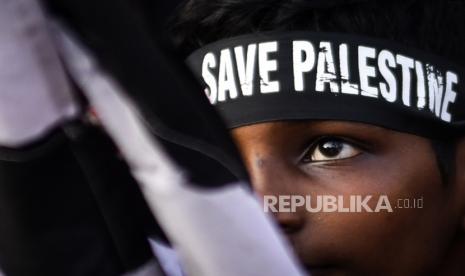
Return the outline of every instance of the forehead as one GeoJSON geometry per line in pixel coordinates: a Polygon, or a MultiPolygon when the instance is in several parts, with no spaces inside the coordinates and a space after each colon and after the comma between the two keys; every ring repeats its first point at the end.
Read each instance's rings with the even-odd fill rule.
{"type": "Polygon", "coordinates": [[[253,136],[256,135],[260,135],[260,138],[265,138],[269,135],[274,136],[289,136],[301,134],[316,134],[326,132],[329,134],[335,134],[344,132],[354,134],[382,134],[386,135],[393,134],[402,134],[399,132],[373,125],[349,121],[329,120],[302,120],[265,122],[238,127],[231,130],[232,133],[235,137],[245,135],[253,136]]]}
{"type": "Polygon", "coordinates": [[[267,147],[275,151],[293,150],[298,151],[308,146],[309,143],[319,138],[327,136],[333,136],[355,140],[385,149],[392,148],[406,148],[413,144],[429,144],[429,140],[419,136],[396,131],[373,125],[355,122],[345,121],[319,120],[302,120],[300,121],[278,121],[253,124],[232,129],[231,132],[234,139],[241,150],[256,149],[259,147],[267,147]]]}

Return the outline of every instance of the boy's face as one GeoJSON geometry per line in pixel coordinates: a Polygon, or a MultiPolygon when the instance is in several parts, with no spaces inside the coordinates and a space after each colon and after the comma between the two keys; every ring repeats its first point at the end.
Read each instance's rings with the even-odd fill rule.
{"type": "Polygon", "coordinates": [[[449,183],[442,182],[435,155],[429,140],[418,136],[393,131],[365,124],[333,121],[304,121],[300,122],[271,122],[236,128],[232,132],[250,174],[254,188],[259,195],[290,195],[311,196],[314,207],[318,195],[344,196],[344,206],[349,206],[350,195],[373,196],[368,205],[375,210],[380,195],[386,195],[394,212],[382,211],[378,213],[352,212],[312,213],[301,207],[294,213],[275,213],[276,217],[304,265],[315,275],[411,275],[424,274],[439,266],[449,251],[463,213],[463,178],[455,178],[449,183]],[[417,208],[405,209],[406,205],[416,205],[417,208]]]}

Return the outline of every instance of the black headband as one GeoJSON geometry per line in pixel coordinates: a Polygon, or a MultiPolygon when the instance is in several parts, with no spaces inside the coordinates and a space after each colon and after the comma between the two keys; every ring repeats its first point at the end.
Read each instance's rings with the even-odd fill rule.
{"type": "Polygon", "coordinates": [[[353,121],[367,123],[428,137],[438,137],[460,134],[465,130],[465,74],[461,67],[424,52],[403,47],[389,41],[344,34],[300,32],[288,33],[260,33],[223,40],[206,46],[194,52],[187,60],[190,67],[206,86],[206,92],[211,102],[217,107],[230,128],[268,121],[312,119],[353,121]]]}

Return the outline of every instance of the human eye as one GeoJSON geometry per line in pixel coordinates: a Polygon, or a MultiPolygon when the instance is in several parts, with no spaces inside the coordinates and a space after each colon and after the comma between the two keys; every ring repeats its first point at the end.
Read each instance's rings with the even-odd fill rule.
{"type": "Polygon", "coordinates": [[[343,138],[337,137],[322,137],[313,142],[301,159],[301,163],[308,164],[308,163],[325,162],[337,161],[339,160],[348,159],[359,155],[363,152],[360,147],[355,145],[354,143],[343,138]]]}

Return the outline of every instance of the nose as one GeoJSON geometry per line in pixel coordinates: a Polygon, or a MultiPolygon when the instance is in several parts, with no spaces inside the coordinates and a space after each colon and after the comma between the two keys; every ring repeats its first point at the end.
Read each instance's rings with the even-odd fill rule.
{"type": "MultiPolygon", "coordinates": [[[[292,196],[301,195],[299,187],[295,182],[292,173],[292,167],[280,158],[270,155],[262,155],[256,154],[246,162],[251,179],[253,188],[260,197],[267,196],[272,196],[278,199],[278,204],[277,209],[279,210],[279,200],[280,196],[292,196]]],[[[298,207],[294,212],[273,212],[278,224],[285,234],[292,235],[301,231],[304,227],[306,222],[302,207],[298,207]]]]}

